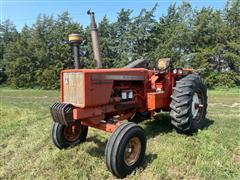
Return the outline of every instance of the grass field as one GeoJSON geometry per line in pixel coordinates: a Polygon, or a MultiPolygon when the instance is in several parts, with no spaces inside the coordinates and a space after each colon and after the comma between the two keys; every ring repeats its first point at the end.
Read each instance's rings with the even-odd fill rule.
{"type": "MultiPolygon", "coordinates": [[[[30,90],[13,90],[5,88],[0,88],[0,179],[77,179],[115,179],[107,170],[104,159],[104,153],[105,147],[109,134],[98,130],[90,129],[86,142],[76,147],[65,150],[59,150],[52,144],[50,136],[51,119],[48,107],[54,102],[58,100],[58,91],[30,90]]],[[[168,114],[160,114],[155,121],[146,121],[140,125],[146,130],[148,141],[145,161],[143,167],[137,170],[127,177],[127,179],[218,179],[240,179],[240,93],[238,89],[231,90],[217,90],[208,92],[209,102],[206,129],[191,136],[180,135],[172,128],[168,114]]]]}

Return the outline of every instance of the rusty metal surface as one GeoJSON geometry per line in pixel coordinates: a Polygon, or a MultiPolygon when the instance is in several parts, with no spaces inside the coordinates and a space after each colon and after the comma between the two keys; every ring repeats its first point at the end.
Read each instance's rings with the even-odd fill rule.
{"type": "MultiPolygon", "coordinates": [[[[172,89],[178,76],[173,74],[171,70],[161,73],[157,71],[149,70],[142,68],[123,68],[119,69],[73,69],[63,70],[61,74],[61,91],[62,103],[71,103],[73,107],[72,114],[73,123],[77,121],[83,123],[85,125],[111,132],[115,129],[116,125],[111,123],[119,122],[129,117],[136,112],[143,112],[148,111],[151,115],[153,111],[158,111],[161,109],[165,111],[169,111],[170,96],[172,93],[172,89]],[[65,74],[84,74],[81,83],[75,79],[71,87],[75,91],[69,91],[64,87],[71,82],[65,78],[65,74]],[[130,89],[133,93],[133,98],[129,100],[125,100],[121,99],[121,92],[124,92],[130,89]],[[82,103],[78,102],[76,104],[75,99],[79,96],[83,97],[84,101],[82,103]],[[72,96],[73,100],[67,101],[66,94],[72,96]],[[103,124],[101,120],[106,120],[107,124],[103,124]],[[114,120],[111,122],[107,120],[114,120]]],[[[54,108],[53,115],[57,122],[66,123],[66,117],[61,107],[54,108]]]]}
{"type": "Polygon", "coordinates": [[[137,88],[142,94],[143,97],[146,89],[144,87],[148,82],[148,74],[149,74],[148,70],[141,68],[136,68],[132,69],[131,68],[127,69],[88,69],[70,70],[66,70],[62,71],[61,80],[61,102],[66,103],[70,103],[75,106],[83,108],[90,107],[96,107],[96,106],[109,104],[111,100],[111,95],[113,86],[120,86],[116,88],[130,88],[129,85],[119,84],[114,85],[114,81],[115,82],[119,81],[126,82],[124,81],[133,82],[135,86],[137,85],[141,85],[141,87],[130,87],[133,88],[137,88]],[[83,73],[83,78],[80,82],[79,78],[73,80],[65,78],[65,75],[70,73],[74,74],[83,73]]]}
{"type": "Polygon", "coordinates": [[[75,69],[80,69],[80,62],[79,49],[79,45],[75,43],[74,42],[72,49],[73,47],[73,53],[74,61],[74,65],[75,69]]]}
{"type": "Polygon", "coordinates": [[[94,58],[96,62],[96,67],[98,68],[102,68],[101,54],[99,45],[98,36],[98,32],[97,25],[95,21],[95,19],[94,12],[93,12],[89,10],[88,11],[87,13],[90,17],[91,23],[90,27],[91,33],[92,45],[94,54],[94,58]]]}
{"type": "Polygon", "coordinates": [[[63,76],[63,89],[65,93],[64,94],[64,103],[79,104],[83,104],[84,102],[84,74],[81,72],[71,72],[67,73],[64,73],[63,76]]]}

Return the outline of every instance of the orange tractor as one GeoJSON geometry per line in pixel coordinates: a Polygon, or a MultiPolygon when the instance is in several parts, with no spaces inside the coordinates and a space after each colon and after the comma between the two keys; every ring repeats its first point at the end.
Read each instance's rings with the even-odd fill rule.
{"type": "Polygon", "coordinates": [[[85,141],[88,131],[88,127],[91,127],[112,133],[106,146],[105,157],[107,168],[116,176],[122,178],[129,174],[143,163],[146,147],[146,136],[144,130],[137,124],[143,120],[153,118],[156,112],[165,111],[169,111],[172,124],[179,133],[190,134],[204,127],[207,104],[207,90],[202,80],[192,69],[176,68],[172,68],[171,63],[169,59],[159,59],[157,66],[157,70],[150,70],[143,68],[145,60],[138,60],[123,68],[113,69],[102,69],[100,52],[98,43],[97,28],[94,17],[94,13],[90,11],[88,13],[91,18],[91,28],[92,42],[97,69],[80,69],[79,54],[79,46],[81,39],[78,34],[70,34],[69,40],[73,47],[75,63],[75,69],[63,70],[61,73],[61,102],[54,103],[50,108],[51,114],[53,119],[52,134],[53,143],[60,149],[65,148],[79,144],[85,141]]]}

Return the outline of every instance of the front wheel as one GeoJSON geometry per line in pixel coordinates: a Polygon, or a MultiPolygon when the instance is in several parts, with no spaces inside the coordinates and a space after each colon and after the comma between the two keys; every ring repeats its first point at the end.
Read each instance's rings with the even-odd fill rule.
{"type": "Polygon", "coordinates": [[[121,124],[112,134],[109,139],[105,150],[105,156],[107,167],[115,176],[119,178],[123,178],[127,176],[126,175],[130,174],[133,170],[142,165],[144,158],[146,147],[146,136],[144,130],[139,126],[134,123],[130,122],[122,124],[121,124]]]}
{"type": "Polygon", "coordinates": [[[170,104],[171,109],[170,114],[172,123],[179,133],[191,134],[191,133],[195,132],[200,129],[203,129],[205,124],[205,120],[207,105],[207,90],[200,76],[194,74],[190,74],[176,82],[172,96],[171,95],[172,100],[170,104]]]}
{"type": "Polygon", "coordinates": [[[53,122],[52,129],[52,140],[55,146],[56,146],[60,149],[68,148],[68,147],[77,145],[84,141],[85,141],[88,131],[88,127],[80,124],[64,125],[57,122],[53,122]]]}

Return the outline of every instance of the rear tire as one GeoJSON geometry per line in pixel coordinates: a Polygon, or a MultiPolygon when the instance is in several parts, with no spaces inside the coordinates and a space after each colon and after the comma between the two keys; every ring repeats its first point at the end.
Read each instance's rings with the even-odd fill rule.
{"type": "Polygon", "coordinates": [[[170,114],[171,118],[171,122],[179,133],[190,134],[204,128],[207,105],[207,90],[202,79],[201,80],[200,76],[194,74],[190,74],[176,82],[172,96],[171,95],[172,100],[170,104],[171,109],[170,114]]]}
{"type": "Polygon", "coordinates": [[[59,149],[63,149],[67,148],[71,146],[74,146],[83,142],[87,139],[86,138],[88,131],[88,127],[80,124],[76,124],[67,126],[59,123],[57,122],[53,122],[52,129],[52,140],[55,146],[59,148],[59,149]],[[71,126],[75,126],[74,128],[71,126]]]}
{"type": "Polygon", "coordinates": [[[127,176],[126,175],[130,174],[133,170],[142,165],[144,159],[146,147],[146,136],[144,130],[139,126],[134,123],[130,122],[122,124],[112,133],[112,134],[109,139],[105,150],[105,157],[106,163],[108,170],[112,172],[115,176],[119,178],[123,178],[127,176]]]}

